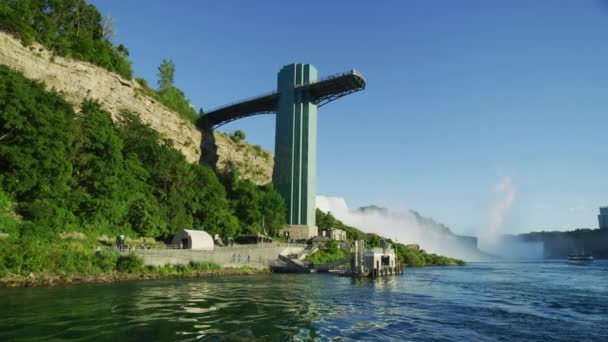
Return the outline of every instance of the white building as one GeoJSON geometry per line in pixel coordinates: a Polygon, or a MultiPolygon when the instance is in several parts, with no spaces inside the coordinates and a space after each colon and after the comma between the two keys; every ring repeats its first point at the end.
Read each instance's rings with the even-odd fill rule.
{"type": "Polygon", "coordinates": [[[338,241],[344,241],[347,239],[345,231],[340,229],[335,228],[331,228],[322,231],[322,236],[325,237],[338,241]]]}
{"type": "Polygon", "coordinates": [[[318,226],[300,225],[285,225],[279,232],[280,236],[283,236],[296,241],[301,240],[307,240],[312,238],[318,235],[318,226]]]}
{"type": "Polygon", "coordinates": [[[364,258],[364,263],[365,267],[369,270],[374,270],[393,269],[396,265],[395,260],[395,253],[394,249],[390,248],[385,249],[381,248],[370,248],[365,251],[364,258]]]}
{"type": "Polygon", "coordinates": [[[172,245],[176,246],[181,249],[204,250],[214,250],[214,242],[212,236],[206,232],[201,230],[180,230],[174,237],[172,241],[172,245]]]}

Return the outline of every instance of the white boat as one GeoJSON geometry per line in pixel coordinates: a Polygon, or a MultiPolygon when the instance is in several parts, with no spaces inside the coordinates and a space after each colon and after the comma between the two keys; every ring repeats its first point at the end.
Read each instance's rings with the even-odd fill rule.
{"type": "Polygon", "coordinates": [[[594,259],[592,255],[587,253],[578,253],[577,252],[569,254],[567,259],[569,263],[589,263],[593,261],[594,259]]]}

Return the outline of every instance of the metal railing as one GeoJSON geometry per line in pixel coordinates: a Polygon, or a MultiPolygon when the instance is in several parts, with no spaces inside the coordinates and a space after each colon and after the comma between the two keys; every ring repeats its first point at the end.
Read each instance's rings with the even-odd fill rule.
{"type": "Polygon", "coordinates": [[[365,80],[361,73],[355,70],[356,69],[351,69],[351,70],[330,75],[323,78],[321,78],[317,80],[304,83],[303,84],[296,87],[297,88],[310,85],[313,84],[331,80],[334,79],[350,75],[355,75],[365,80]]]}
{"type": "Polygon", "coordinates": [[[215,245],[213,249],[205,250],[201,250],[185,248],[175,245],[153,246],[145,246],[145,248],[141,248],[141,246],[129,246],[129,248],[120,249],[114,246],[101,246],[97,247],[97,250],[105,249],[105,250],[128,251],[143,251],[150,250],[154,251],[163,250],[179,250],[196,252],[199,251],[228,250],[233,250],[259,248],[275,248],[279,247],[284,248],[305,248],[309,245],[298,243],[279,243],[274,242],[270,243],[242,244],[236,244],[224,246],[215,245]]]}
{"type": "MultiPolygon", "coordinates": [[[[210,110],[206,111],[206,116],[214,112],[239,104],[255,100],[260,98],[272,96],[278,94],[277,90],[265,93],[261,94],[263,95],[254,96],[239,100],[231,102],[230,103],[213,108],[210,110]]],[[[295,89],[321,82],[327,81],[341,77],[351,75],[355,75],[365,80],[362,74],[354,69],[351,70],[330,75],[320,79],[303,83],[295,87],[295,89]]]]}
{"type": "Polygon", "coordinates": [[[217,111],[239,104],[252,101],[257,99],[260,98],[269,97],[278,94],[277,90],[265,93],[261,94],[263,95],[254,96],[239,100],[231,102],[227,104],[219,106],[205,112],[205,116],[211,114],[216,111],[217,111]]]}

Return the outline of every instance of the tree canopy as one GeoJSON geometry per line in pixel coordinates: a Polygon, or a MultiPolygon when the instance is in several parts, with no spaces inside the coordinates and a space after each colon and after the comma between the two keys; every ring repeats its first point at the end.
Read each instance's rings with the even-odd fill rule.
{"type": "Polygon", "coordinates": [[[136,115],[123,112],[119,123],[113,122],[109,113],[103,110],[98,103],[88,100],[82,103],[80,113],[75,113],[70,105],[57,93],[46,91],[40,83],[28,80],[19,73],[0,65],[0,137],[4,137],[0,142],[0,190],[15,201],[15,210],[24,220],[34,222],[38,233],[80,230],[111,234],[130,232],[135,235],[163,238],[171,236],[175,231],[186,228],[201,229],[224,237],[235,236],[243,232],[262,231],[264,226],[269,234],[276,235],[284,220],[284,202],[271,186],[258,186],[248,181],[239,179],[237,174],[223,175],[224,185],[214,171],[205,166],[188,163],[169,141],[140,121],[136,115]]]}
{"type": "Polygon", "coordinates": [[[0,0],[0,29],[15,34],[26,44],[36,41],[44,45],[60,55],[70,56],[87,61],[117,73],[129,80],[132,76],[131,63],[128,58],[130,52],[122,45],[114,46],[110,39],[114,31],[111,26],[112,20],[103,18],[94,5],[87,4],[85,0],[38,0],[34,1],[12,0],[0,0]]]}
{"type": "Polygon", "coordinates": [[[246,139],[246,135],[244,131],[240,130],[235,130],[230,136],[231,140],[232,140],[237,143],[238,143],[245,140],[246,139]]]}
{"type": "Polygon", "coordinates": [[[163,59],[158,69],[158,75],[157,73],[158,81],[158,86],[160,91],[168,89],[173,86],[174,82],[175,68],[175,64],[170,58],[169,60],[163,59]]]}

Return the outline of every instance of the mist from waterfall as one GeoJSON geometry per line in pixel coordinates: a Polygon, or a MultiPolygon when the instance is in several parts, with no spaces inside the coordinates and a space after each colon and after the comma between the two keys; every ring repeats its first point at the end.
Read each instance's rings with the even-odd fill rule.
{"type": "Polygon", "coordinates": [[[492,188],[493,197],[488,211],[487,224],[479,230],[478,234],[479,240],[479,248],[490,253],[509,259],[540,259],[543,257],[544,247],[543,243],[521,241],[518,237],[514,236],[506,235],[504,231],[504,224],[506,220],[517,200],[518,192],[513,180],[510,176],[503,176],[499,180],[492,188]]]}
{"type": "MultiPolygon", "coordinates": [[[[422,248],[429,252],[462,259],[466,261],[493,261],[499,258],[504,260],[539,259],[543,258],[543,243],[521,241],[518,237],[505,235],[504,224],[517,199],[518,192],[511,177],[506,176],[501,178],[491,189],[494,198],[489,204],[489,208],[487,212],[487,222],[478,232],[478,245],[473,238],[456,235],[449,228],[430,219],[422,217],[412,210],[391,211],[390,209],[382,210],[360,210],[349,208],[344,198],[318,195],[316,199],[317,208],[324,212],[328,212],[347,225],[357,228],[366,233],[374,233],[391,239],[404,244],[418,244],[422,248]]],[[[479,217],[484,217],[482,212],[479,217]]]]}
{"type": "Polygon", "coordinates": [[[422,248],[429,252],[470,261],[482,261],[491,259],[482,253],[471,243],[452,233],[448,228],[420,217],[410,210],[398,212],[372,210],[365,212],[349,208],[343,198],[318,195],[316,200],[317,208],[324,212],[330,212],[335,217],[347,225],[357,228],[366,233],[374,233],[391,239],[403,244],[418,244],[422,248]],[[428,225],[422,222],[429,221],[428,225]]]}

